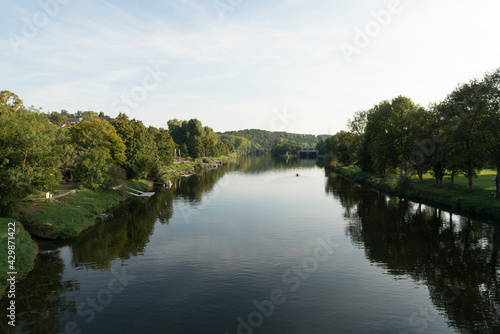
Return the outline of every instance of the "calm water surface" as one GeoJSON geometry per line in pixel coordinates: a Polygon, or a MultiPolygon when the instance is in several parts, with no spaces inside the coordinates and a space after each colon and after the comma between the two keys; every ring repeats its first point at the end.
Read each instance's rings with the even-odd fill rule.
{"type": "MultiPolygon", "coordinates": [[[[17,285],[17,331],[28,333],[382,333],[500,333],[500,228],[438,209],[391,197],[366,189],[333,175],[328,175],[313,162],[281,161],[268,158],[252,158],[184,179],[171,190],[160,190],[152,199],[137,199],[115,210],[109,219],[85,232],[80,238],[67,242],[44,242],[34,270],[17,285]]],[[[4,322],[0,330],[13,332],[4,322]]]]}

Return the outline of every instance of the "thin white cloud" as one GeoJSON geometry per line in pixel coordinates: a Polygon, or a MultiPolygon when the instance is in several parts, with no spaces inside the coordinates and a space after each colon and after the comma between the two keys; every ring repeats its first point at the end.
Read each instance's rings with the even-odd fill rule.
{"type": "MultiPolygon", "coordinates": [[[[92,109],[111,113],[110,106],[115,99],[141,83],[148,67],[160,66],[171,75],[133,111],[149,124],[164,123],[170,118],[197,117],[210,126],[220,129],[266,126],[266,111],[282,104],[294,109],[301,121],[289,124],[289,131],[320,133],[331,127],[332,133],[345,127],[345,120],[358,109],[367,109],[380,101],[403,93],[424,105],[444,98],[457,84],[500,66],[497,59],[500,51],[496,16],[500,8],[500,3],[490,0],[474,3],[467,1],[400,0],[404,9],[348,63],[338,46],[352,41],[358,30],[374,20],[373,13],[387,8],[389,1],[381,0],[374,1],[320,0],[243,1],[221,20],[210,2],[190,0],[180,1],[148,1],[140,3],[92,0],[69,3],[16,54],[11,48],[7,39],[0,40],[0,47],[7,51],[0,56],[0,70],[4,87],[13,90],[29,103],[52,110],[67,109],[77,110],[92,109]]],[[[22,2],[6,6],[8,23],[0,23],[4,38],[9,31],[21,31],[21,19],[40,9],[36,5],[22,2]]]]}

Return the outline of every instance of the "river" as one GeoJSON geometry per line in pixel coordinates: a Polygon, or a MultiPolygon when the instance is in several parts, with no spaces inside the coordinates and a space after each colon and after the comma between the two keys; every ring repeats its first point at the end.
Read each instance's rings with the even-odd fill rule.
{"type": "MultiPolygon", "coordinates": [[[[440,209],[385,195],[365,188],[332,174],[328,175],[312,161],[287,161],[261,157],[245,159],[183,179],[170,190],[156,188],[157,194],[149,199],[135,199],[115,209],[109,217],[74,240],[59,242],[40,242],[40,252],[33,271],[16,286],[16,331],[30,333],[205,333],[381,333],[385,334],[432,333],[500,333],[500,228],[440,209]]],[[[14,333],[4,319],[1,330],[14,333]]],[[[4,310],[7,306],[5,297],[0,303],[4,310]]]]}

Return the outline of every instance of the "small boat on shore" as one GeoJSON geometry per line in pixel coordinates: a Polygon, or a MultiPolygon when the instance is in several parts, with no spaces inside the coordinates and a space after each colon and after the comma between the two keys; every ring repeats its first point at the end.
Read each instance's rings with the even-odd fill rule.
{"type": "Polygon", "coordinates": [[[155,192],[144,192],[128,187],[126,188],[130,190],[129,191],[125,190],[124,191],[129,194],[135,197],[143,197],[148,198],[153,196],[154,194],[155,196],[155,192]]]}
{"type": "Polygon", "coordinates": [[[164,181],[154,182],[154,185],[157,186],[163,186],[169,188],[173,185],[172,181],[171,180],[168,180],[164,181]]]}

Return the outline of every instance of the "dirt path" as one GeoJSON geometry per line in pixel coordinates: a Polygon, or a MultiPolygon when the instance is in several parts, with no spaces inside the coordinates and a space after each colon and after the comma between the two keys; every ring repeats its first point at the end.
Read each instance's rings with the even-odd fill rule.
{"type": "Polygon", "coordinates": [[[72,193],[72,190],[67,192],[66,193],[54,196],[51,198],[54,199],[59,198],[70,194],[72,193]]]}

